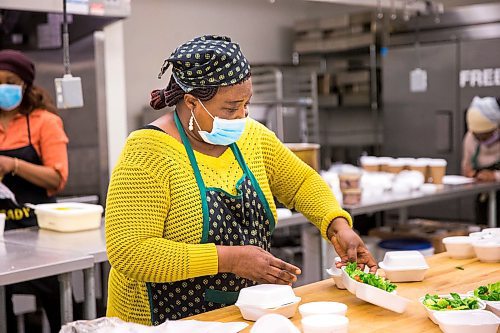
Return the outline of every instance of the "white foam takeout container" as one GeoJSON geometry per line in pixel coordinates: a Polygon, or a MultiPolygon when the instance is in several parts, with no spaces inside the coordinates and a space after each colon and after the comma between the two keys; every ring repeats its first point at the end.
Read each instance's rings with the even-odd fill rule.
{"type": "Polygon", "coordinates": [[[313,315],[328,314],[332,314],[345,316],[347,310],[347,306],[343,303],[326,301],[320,302],[311,302],[303,304],[299,306],[299,312],[303,318],[309,316],[313,315]]]}
{"type": "Polygon", "coordinates": [[[332,267],[328,269],[326,269],[326,272],[331,276],[334,281],[335,284],[338,289],[346,289],[343,282],[342,274],[342,270],[336,267],[336,263],[340,262],[342,258],[338,257],[337,256],[334,260],[334,263],[332,267]]]}
{"type": "Polygon", "coordinates": [[[451,237],[445,237],[442,241],[445,246],[447,253],[451,258],[458,259],[466,259],[475,257],[475,253],[472,244],[473,239],[467,236],[453,236],[451,237]]]}
{"type": "Polygon", "coordinates": [[[103,206],[83,203],[69,203],[53,203],[33,205],[28,204],[26,205],[33,209],[37,217],[38,224],[40,228],[63,232],[72,232],[95,229],[99,228],[101,224],[101,218],[103,210],[103,206]]]}
{"type": "MultiPolygon", "coordinates": [[[[428,317],[436,324],[438,324],[437,319],[436,321],[435,314],[437,313],[441,313],[445,312],[448,313],[452,313],[454,312],[465,317],[469,315],[472,312],[479,310],[484,310],[486,306],[485,302],[479,299],[478,300],[479,309],[469,310],[434,310],[430,309],[422,303],[425,297],[420,297],[419,299],[419,303],[426,309],[428,317]]],[[[461,298],[465,297],[469,297],[472,295],[464,294],[459,294],[461,298]]],[[[451,297],[448,293],[448,295],[437,295],[440,297],[452,298],[451,297]]]]}
{"type": "Polygon", "coordinates": [[[347,317],[339,315],[324,314],[322,315],[314,315],[308,316],[302,319],[301,322],[304,333],[348,333],[348,327],[349,321],[347,317]]]}
{"type": "Polygon", "coordinates": [[[475,254],[480,261],[485,262],[500,262],[500,236],[495,236],[494,238],[478,239],[473,240],[472,245],[475,254]]]}
{"type": "Polygon", "coordinates": [[[425,260],[424,256],[418,251],[390,251],[385,254],[383,261],[379,263],[379,267],[383,269],[387,278],[388,279],[393,282],[408,282],[421,281],[424,279],[425,273],[429,267],[425,260]]]}
{"type": "Polygon", "coordinates": [[[295,295],[291,286],[285,285],[263,284],[241,289],[236,305],[239,308],[244,319],[248,320],[255,321],[264,315],[273,313],[276,314],[280,314],[288,318],[292,317],[295,314],[301,298],[296,296],[295,295]]]}
{"type": "MultiPolygon", "coordinates": [[[[488,311],[489,311],[500,317],[500,301],[492,301],[482,300],[486,305],[485,309],[488,311]]],[[[474,296],[474,291],[469,291],[467,294],[467,295],[474,296]]]]}
{"type": "Polygon", "coordinates": [[[395,312],[400,313],[405,312],[410,300],[407,299],[398,295],[396,291],[390,292],[385,291],[367,284],[358,282],[350,277],[345,271],[345,267],[342,267],[343,281],[348,291],[355,295],[358,298],[370,303],[395,312]]]}
{"type": "Polygon", "coordinates": [[[435,313],[435,318],[441,330],[445,333],[497,333],[500,322],[500,318],[490,312],[482,310],[473,310],[465,316],[459,311],[446,311],[435,313]]]}

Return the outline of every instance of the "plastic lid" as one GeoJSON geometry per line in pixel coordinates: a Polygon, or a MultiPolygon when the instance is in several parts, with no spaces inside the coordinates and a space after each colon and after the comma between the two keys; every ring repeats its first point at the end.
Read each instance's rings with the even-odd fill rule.
{"type": "Polygon", "coordinates": [[[262,284],[241,289],[237,302],[237,304],[244,305],[250,305],[265,308],[272,308],[296,301],[297,299],[291,286],[285,285],[262,284]]]}
{"type": "Polygon", "coordinates": [[[406,165],[406,162],[404,160],[400,159],[394,159],[388,162],[389,167],[390,166],[397,167],[402,167],[406,165]]]}
{"type": "Polygon", "coordinates": [[[445,166],[447,165],[447,161],[444,159],[431,159],[429,162],[429,166],[437,166],[435,167],[441,166],[445,166]]]}
{"type": "Polygon", "coordinates": [[[432,248],[431,242],[425,240],[419,239],[391,239],[389,240],[385,240],[378,243],[378,246],[383,249],[400,251],[411,250],[424,250],[432,248]]]}

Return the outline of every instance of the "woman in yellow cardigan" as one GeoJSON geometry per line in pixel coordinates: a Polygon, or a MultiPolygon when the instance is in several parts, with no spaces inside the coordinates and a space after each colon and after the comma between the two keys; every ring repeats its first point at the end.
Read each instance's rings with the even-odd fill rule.
{"type": "Polygon", "coordinates": [[[341,209],[328,187],[317,173],[300,160],[277,139],[273,132],[248,117],[247,107],[252,95],[250,68],[238,45],[227,37],[203,35],[178,47],[165,62],[159,77],[172,65],[172,75],[167,88],[152,92],[151,106],[156,109],[175,105],[175,112],[166,114],[144,128],[130,135],[112,176],[107,199],[106,228],[107,251],[112,268],[109,281],[108,314],[130,322],[157,325],[168,319],[178,319],[234,304],[241,288],[261,283],[292,284],[301,270],[269,254],[271,237],[276,221],[276,209],[273,196],[288,207],[303,213],[321,232],[322,236],[330,240],[345,262],[357,260],[363,267],[366,263],[372,271],[376,269],[375,262],[362,241],[351,228],[352,220],[348,213],[341,209]]]}

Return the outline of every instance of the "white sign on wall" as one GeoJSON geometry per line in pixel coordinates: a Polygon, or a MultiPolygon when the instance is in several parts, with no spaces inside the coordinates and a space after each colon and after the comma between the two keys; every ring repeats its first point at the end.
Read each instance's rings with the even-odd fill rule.
{"type": "Polygon", "coordinates": [[[482,69],[476,69],[462,70],[460,71],[459,82],[461,88],[470,87],[487,87],[500,86],[500,68],[486,68],[482,69]]]}

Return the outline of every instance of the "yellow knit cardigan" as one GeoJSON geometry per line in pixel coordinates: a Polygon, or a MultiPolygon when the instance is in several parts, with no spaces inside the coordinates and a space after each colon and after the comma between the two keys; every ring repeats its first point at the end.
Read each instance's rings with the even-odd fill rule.
{"type": "MultiPolygon", "coordinates": [[[[171,282],[218,273],[218,258],[215,244],[200,244],[203,223],[202,206],[198,186],[184,146],[168,134],[153,129],[142,129],[132,133],[128,139],[112,175],[107,198],[106,221],[106,240],[108,257],[112,267],[109,279],[108,316],[116,316],[126,321],[149,325],[151,322],[146,282],[171,282]]],[[[351,217],[338,204],[327,185],[316,172],[300,160],[277,139],[273,132],[257,122],[249,119],[244,133],[237,143],[249,168],[259,183],[276,220],[276,210],[273,195],[286,206],[302,213],[318,227],[324,237],[331,221],[337,217],[345,217],[352,226],[351,217]]],[[[216,158],[194,151],[206,187],[217,187],[236,195],[235,185],[243,173],[231,150],[227,149],[222,155],[216,158]]]]}

